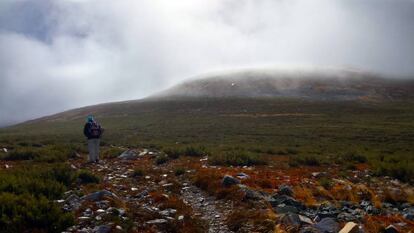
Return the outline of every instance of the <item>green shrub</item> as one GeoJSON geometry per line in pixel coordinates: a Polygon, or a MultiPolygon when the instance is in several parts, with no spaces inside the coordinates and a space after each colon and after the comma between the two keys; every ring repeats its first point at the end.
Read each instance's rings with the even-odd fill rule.
{"type": "Polygon", "coordinates": [[[72,186],[76,176],[74,170],[64,164],[32,164],[29,166],[21,166],[6,170],[0,171],[0,232],[60,232],[74,224],[73,215],[62,211],[61,208],[54,200],[62,198],[63,194],[67,187],[72,186]]]}
{"type": "Polygon", "coordinates": [[[10,193],[0,193],[0,232],[62,232],[68,227],[74,225],[74,217],[72,213],[64,213],[60,206],[42,196],[37,198],[28,194],[17,195],[10,193]]]}
{"type": "Polygon", "coordinates": [[[40,155],[37,152],[30,149],[24,148],[25,149],[20,149],[9,152],[11,153],[6,154],[1,158],[4,160],[10,161],[21,160],[32,160],[40,155]]]}
{"type": "Polygon", "coordinates": [[[144,173],[142,169],[134,169],[134,171],[132,175],[134,177],[140,177],[144,175],[144,173]]]}
{"type": "Polygon", "coordinates": [[[359,163],[363,163],[367,162],[367,158],[365,156],[358,154],[354,152],[350,152],[346,153],[343,157],[343,159],[347,161],[351,161],[359,163]]]}
{"type": "Polygon", "coordinates": [[[319,179],[319,184],[323,187],[328,190],[332,187],[333,183],[332,180],[326,177],[323,177],[319,179]]]}
{"type": "Polygon", "coordinates": [[[180,157],[182,155],[184,155],[184,151],[178,148],[166,148],[168,149],[164,149],[164,153],[168,155],[168,157],[172,159],[176,159],[180,157]]]}
{"type": "Polygon", "coordinates": [[[397,163],[383,162],[379,162],[379,161],[373,163],[373,167],[375,175],[380,176],[389,176],[400,180],[404,182],[414,183],[414,162],[402,161],[401,161],[397,163]]]}
{"type": "Polygon", "coordinates": [[[159,165],[166,163],[168,160],[168,159],[167,155],[163,154],[162,155],[158,155],[156,158],[156,164],[159,165]]]}
{"type": "Polygon", "coordinates": [[[349,162],[344,165],[345,169],[350,170],[355,170],[356,169],[356,165],[353,163],[349,162]]]}
{"type": "Polygon", "coordinates": [[[286,148],[286,153],[291,155],[295,155],[299,153],[300,152],[296,149],[292,148],[288,148],[287,150],[286,148]]]}
{"type": "Polygon", "coordinates": [[[230,150],[232,151],[227,151],[220,153],[215,154],[209,157],[209,162],[214,165],[235,166],[244,166],[261,165],[266,164],[266,162],[263,158],[263,157],[246,151],[238,150],[230,150]]]}
{"type": "Polygon", "coordinates": [[[81,184],[98,183],[100,183],[100,178],[96,175],[90,172],[90,171],[85,170],[81,170],[77,173],[77,177],[81,184]]]}
{"type": "Polygon", "coordinates": [[[125,150],[120,148],[115,147],[111,147],[111,148],[106,149],[102,151],[102,158],[111,159],[111,158],[115,158],[122,154],[125,150]]]}
{"type": "Polygon", "coordinates": [[[76,174],[72,168],[65,164],[54,164],[54,165],[42,171],[40,176],[42,179],[49,180],[54,180],[68,187],[69,186],[74,182],[76,178],[76,174]]]}
{"type": "Polygon", "coordinates": [[[76,151],[72,146],[62,145],[54,145],[52,146],[32,147],[28,147],[18,148],[4,155],[3,155],[1,159],[6,160],[12,161],[17,160],[34,160],[38,162],[46,162],[50,163],[59,162],[65,162],[68,158],[73,157],[76,151]]]}
{"type": "Polygon", "coordinates": [[[0,171],[0,192],[7,192],[17,194],[23,194],[27,193],[36,197],[44,196],[50,199],[59,199],[63,194],[67,187],[71,186],[73,181],[75,180],[75,173],[69,166],[60,164],[52,165],[45,164],[47,165],[38,165],[26,166],[5,171],[0,171]]]}
{"type": "Polygon", "coordinates": [[[175,171],[175,175],[178,176],[185,174],[185,169],[183,168],[176,168],[175,171]]]}
{"type": "Polygon", "coordinates": [[[294,156],[290,157],[289,165],[299,166],[300,165],[315,166],[319,166],[321,163],[321,159],[316,156],[312,155],[307,155],[303,156],[294,156]]]}
{"type": "Polygon", "coordinates": [[[204,147],[197,147],[189,146],[184,149],[184,155],[197,157],[204,156],[209,154],[204,147]]]}

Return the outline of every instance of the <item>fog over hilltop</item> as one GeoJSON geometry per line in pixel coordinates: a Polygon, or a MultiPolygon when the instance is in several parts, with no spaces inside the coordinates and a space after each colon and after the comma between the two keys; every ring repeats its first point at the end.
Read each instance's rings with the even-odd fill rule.
{"type": "Polygon", "coordinates": [[[0,126],[14,123],[81,106],[107,102],[142,98],[197,75],[212,71],[246,68],[284,66],[299,67],[303,66],[318,67],[350,67],[384,74],[388,77],[395,76],[411,76],[414,72],[414,0],[292,0],[288,1],[272,0],[184,0],[178,1],[128,0],[120,1],[98,0],[18,0],[2,0],[0,4],[0,126]]]}
{"type": "Polygon", "coordinates": [[[234,97],[283,97],[304,98],[322,100],[356,100],[360,99],[369,100],[398,100],[414,97],[414,80],[408,79],[399,79],[382,76],[378,74],[364,72],[352,70],[334,69],[299,69],[295,70],[261,69],[250,69],[235,71],[210,74],[201,76],[172,87],[166,90],[156,94],[151,98],[161,98],[159,99],[172,98],[207,97],[213,98],[234,97]]]}

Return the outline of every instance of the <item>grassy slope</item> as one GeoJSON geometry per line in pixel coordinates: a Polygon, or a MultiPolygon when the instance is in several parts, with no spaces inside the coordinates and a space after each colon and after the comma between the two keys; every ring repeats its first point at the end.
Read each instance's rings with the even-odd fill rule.
{"type": "Polygon", "coordinates": [[[0,131],[0,143],[9,144],[14,141],[43,143],[68,142],[83,142],[82,130],[84,118],[88,113],[94,113],[106,130],[104,141],[109,144],[170,146],[176,144],[197,144],[205,146],[213,150],[230,147],[237,147],[265,151],[271,149],[275,151],[293,149],[302,154],[321,154],[330,155],[341,154],[352,151],[357,151],[369,156],[379,155],[404,157],[411,160],[414,153],[412,142],[414,134],[414,111],[412,102],[391,102],[381,103],[355,102],[325,102],[274,98],[272,99],[207,99],[148,101],[136,101],[90,107],[65,113],[39,121],[31,122],[0,131]]]}

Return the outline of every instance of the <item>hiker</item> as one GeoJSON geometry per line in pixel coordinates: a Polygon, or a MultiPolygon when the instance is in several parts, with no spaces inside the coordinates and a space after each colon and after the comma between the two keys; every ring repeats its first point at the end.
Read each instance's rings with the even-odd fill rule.
{"type": "Polygon", "coordinates": [[[97,123],[92,115],[87,116],[87,122],[84,127],[84,134],[87,138],[88,140],[88,146],[89,154],[88,161],[92,163],[93,162],[99,162],[99,154],[100,138],[103,132],[103,128],[97,123]]]}

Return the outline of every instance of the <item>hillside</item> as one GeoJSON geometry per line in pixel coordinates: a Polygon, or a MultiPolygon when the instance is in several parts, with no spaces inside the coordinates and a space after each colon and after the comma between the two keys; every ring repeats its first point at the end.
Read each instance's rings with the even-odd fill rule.
{"type": "Polygon", "coordinates": [[[216,74],[211,75],[188,81],[184,83],[171,88],[154,96],[167,98],[176,97],[210,97],[214,98],[231,97],[283,97],[302,98],[318,100],[400,100],[414,97],[414,81],[410,80],[392,79],[387,79],[382,76],[368,73],[342,70],[294,71],[256,70],[258,71],[244,71],[216,74]]]}
{"type": "Polygon", "coordinates": [[[234,232],[337,232],[352,221],[365,232],[375,233],[396,225],[402,233],[414,229],[414,148],[411,143],[414,136],[414,116],[412,82],[385,79],[375,76],[330,77],[304,78],[309,74],[287,78],[280,78],[242,73],[193,80],[146,99],[89,106],[37,119],[0,130],[0,202],[9,203],[3,210],[15,216],[30,216],[26,218],[14,218],[5,225],[9,232],[32,231],[37,228],[60,232],[234,232]],[[101,144],[101,160],[99,164],[85,164],[87,153],[86,141],[82,132],[87,114],[93,114],[105,129],[101,144]],[[48,213],[37,209],[52,209],[48,213]]]}
{"type": "MultiPolygon", "coordinates": [[[[172,101],[180,107],[182,112],[200,109],[206,110],[205,106],[212,107],[211,103],[216,101],[209,100],[207,105],[203,103],[206,98],[215,99],[219,102],[228,99],[248,99],[252,101],[262,99],[272,101],[272,99],[287,99],[301,101],[359,101],[366,102],[410,101],[414,100],[414,81],[409,79],[387,79],[381,76],[367,73],[343,70],[295,71],[252,70],[235,72],[205,75],[175,86],[144,99],[96,105],[76,109],[30,121],[25,124],[31,124],[45,121],[72,120],[82,118],[91,113],[106,117],[115,117],[132,116],[150,112],[168,113],[176,111],[164,103],[172,101]],[[177,103],[182,102],[182,107],[177,103]]],[[[221,110],[212,108],[211,114],[221,110]]],[[[237,111],[238,107],[234,106],[233,110],[237,111]]]]}
{"type": "Polygon", "coordinates": [[[103,104],[76,109],[26,122],[0,131],[0,135],[23,137],[55,135],[54,138],[70,137],[77,141],[83,140],[81,129],[86,115],[93,114],[107,129],[106,137],[108,141],[129,143],[142,142],[159,144],[181,142],[212,144],[238,144],[247,138],[253,139],[246,144],[254,144],[260,138],[261,142],[260,147],[287,146],[294,144],[307,144],[309,140],[326,137],[329,141],[341,148],[352,142],[354,136],[368,144],[376,144],[374,138],[378,137],[394,140],[397,136],[400,140],[390,141],[385,147],[396,147],[409,139],[413,116],[413,110],[410,106],[414,101],[414,81],[385,79],[371,74],[347,71],[313,72],[271,72],[245,71],[210,76],[189,81],[145,99],[103,104]],[[333,141],[331,137],[337,137],[342,141],[333,141]],[[278,141],[277,145],[271,145],[274,140],[278,141]]]}

